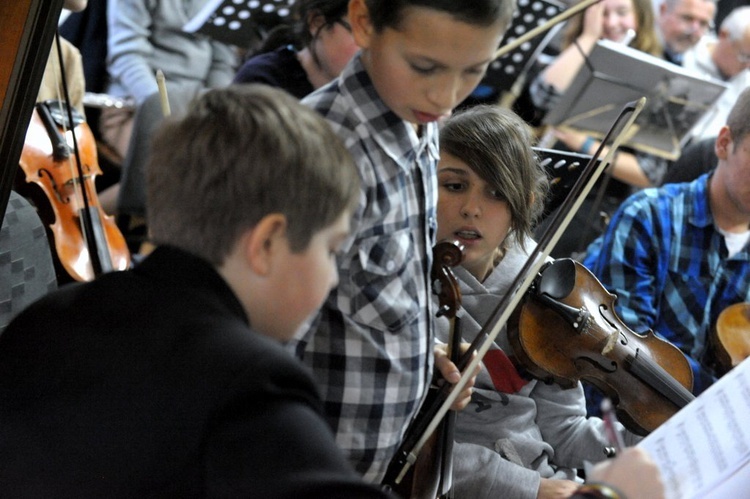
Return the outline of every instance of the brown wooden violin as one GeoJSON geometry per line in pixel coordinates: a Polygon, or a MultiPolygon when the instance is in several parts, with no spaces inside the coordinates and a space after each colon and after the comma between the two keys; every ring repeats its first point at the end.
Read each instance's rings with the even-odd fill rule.
{"type": "Polygon", "coordinates": [[[709,338],[709,354],[710,362],[717,376],[722,376],[745,359],[750,356],[750,303],[743,302],[731,305],[725,308],[719,315],[709,338]]]}
{"type": "Polygon", "coordinates": [[[593,274],[581,264],[571,259],[559,259],[547,264],[542,269],[508,323],[508,335],[516,357],[533,376],[571,388],[580,379],[595,385],[612,399],[621,420],[631,431],[643,435],[655,429],[695,397],[691,394],[693,376],[689,361],[678,348],[649,331],[643,334],[635,333],[623,323],[614,310],[615,296],[606,291],[593,274]]]}
{"type": "MultiPolygon", "coordinates": [[[[438,386],[431,387],[426,400],[411,426],[407,430],[406,435],[391,464],[382,483],[389,489],[398,493],[401,497],[415,499],[430,499],[450,497],[452,485],[452,453],[456,411],[449,411],[437,427],[420,447],[419,438],[426,434],[431,415],[423,412],[433,405],[429,402],[438,396],[438,386]],[[414,464],[402,475],[403,466],[407,461],[414,464]]],[[[440,241],[433,249],[434,258],[431,273],[434,293],[438,296],[439,304],[437,315],[447,317],[451,322],[450,342],[448,352],[452,361],[457,364],[460,354],[460,318],[456,316],[461,300],[459,285],[451,269],[463,260],[463,246],[456,241],[440,241]]]]}
{"type": "Polygon", "coordinates": [[[96,143],[92,133],[81,113],[60,101],[52,100],[36,104],[19,163],[25,175],[25,181],[40,188],[34,189],[17,181],[17,189],[35,203],[42,219],[49,225],[58,269],[58,279],[65,275],[77,281],[88,281],[103,272],[126,269],[130,262],[130,253],[124,238],[112,217],[105,214],[99,203],[94,182],[95,176],[101,174],[97,158],[96,143]]]}

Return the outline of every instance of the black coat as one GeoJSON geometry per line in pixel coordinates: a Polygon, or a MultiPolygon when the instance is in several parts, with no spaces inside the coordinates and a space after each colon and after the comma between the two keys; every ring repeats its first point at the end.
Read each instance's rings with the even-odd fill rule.
{"type": "Polygon", "coordinates": [[[110,273],[91,283],[69,285],[26,308],[0,336],[0,488],[3,497],[108,497],[380,497],[380,491],[363,485],[336,448],[331,431],[320,414],[316,388],[306,369],[275,342],[251,331],[239,302],[219,275],[201,260],[174,249],[159,248],[133,271],[110,273]]]}

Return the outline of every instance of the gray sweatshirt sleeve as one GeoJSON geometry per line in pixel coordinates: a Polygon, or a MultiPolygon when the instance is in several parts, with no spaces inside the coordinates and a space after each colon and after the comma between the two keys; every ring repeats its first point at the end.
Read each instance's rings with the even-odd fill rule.
{"type": "MultiPolygon", "coordinates": [[[[579,382],[575,387],[566,390],[554,384],[537,383],[532,396],[538,405],[537,422],[545,441],[551,444],[555,450],[555,461],[557,465],[573,468],[582,468],[585,460],[592,463],[598,462],[606,458],[604,448],[610,445],[606,435],[603,421],[598,418],[587,418],[582,386],[579,382]]],[[[641,438],[631,433],[618,423],[618,428],[627,445],[633,445],[641,438]]]]}
{"type": "Polygon", "coordinates": [[[489,498],[495,499],[499,497],[506,499],[536,499],[541,479],[539,473],[508,461],[492,450],[480,445],[455,442],[454,447],[453,457],[454,475],[454,491],[456,497],[469,497],[478,499],[489,498]]]}
{"type": "Polygon", "coordinates": [[[108,44],[108,70],[111,78],[119,82],[122,87],[140,103],[148,96],[158,91],[156,78],[148,62],[154,49],[150,41],[151,32],[150,28],[151,16],[146,0],[107,0],[108,44]]]}
{"type": "Polygon", "coordinates": [[[211,42],[212,54],[211,66],[206,81],[206,87],[211,88],[222,88],[231,84],[235,74],[237,63],[237,54],[234,47],[216,41],[211,42]]]}

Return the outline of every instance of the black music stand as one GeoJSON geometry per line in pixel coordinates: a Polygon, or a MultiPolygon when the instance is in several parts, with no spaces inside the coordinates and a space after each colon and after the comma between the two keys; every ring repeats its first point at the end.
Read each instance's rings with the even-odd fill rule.
{"type": "MultiPolygon", "coordinates": [[[[534,63],[541,52],[555,35],[561,25],[558,25],[526,42],[515,49],[497,59],[490,64],[486,74],[481,83],[479,88],[487,88],[492,90],[493,95],[505,92],[511,98],[502,104],[509,107],[518,95],[525,82],[525,76],[534,63]]],[[[503,38],[500,47],[507,45],[533,29],[538,27],[565,10],[565,5],[555,0],[519,0],[510,25],[503,38]]]]}
{"type": "MultiPolygon", "coordinates": [[[[550,222],[554,220],[554,213],[562,204],[592,158],[590,155],[567,151],[534,147],[533,149],[550,180],[550,188],[539,223],[535,229],[535,237],[539,237],[547,229],[550,222]]],[[[553,251],[551,255],[556,258],[576,256],[603,228],[604,221],[596,208],[600,204],[598,200],[592,204],[594,209],[586,214],[582,208],[575,216],[577,225],[572,225],[567,229],[576,235],[571,239],[564,236],[553,251]]],[[[601,162],[601,158],[597,158],[597,163],[601,162]]]]}
{"type": "Polygon", "coordinates": [[[290,16],[294,0],[208,0],[199,13],[183,26],[183,31],[204,34],[221,42],[242,47],[247,47],[259,37],[259,29],[277,24],[282,20],[290,16]]]}
{"type": "MultiPolygon", "coordinates": [[[[534,147],[533,149],[542,165],[547,173],[550,180],[550,188],[548,197],[545,203],[543,217],[547,216],[561,205],[590,160],[593,156],[574,152],[534,147]]],[[[598,158],[597,162],[602,161],[598,158]]]]}
{"type": "Polygon", "coordinates": [[[596,137],[602,137],[625,103],[645,97],[648,102],[632,128],[633,133],[623,142],[624,146],[672,160],[679,156],[683,140],[691,128],[719,97],[726,88],[724,83],[692,73],[678,66],[618,43],[607,40],[599,40],[578,74],[559,102],[545,117],[544,124],[575,128],[596,137]]]}

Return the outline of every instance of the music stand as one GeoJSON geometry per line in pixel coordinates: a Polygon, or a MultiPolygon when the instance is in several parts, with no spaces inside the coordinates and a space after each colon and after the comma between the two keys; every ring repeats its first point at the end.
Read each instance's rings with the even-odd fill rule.
{"type": "Polygon", "coordinates": [[[248,47],[258,36],[258,28],[265,26],[272,26],[290,15],[294,0],[209,0],[200,11],[187,23],[183,27],[184,32],[201,33],[221,42],[242,47],[248,47]]]}
{"type": "MultiPolygon", "coordinates": [[[[517,48],[497,59],[491,63],[481,84],[491,87],[501,92],[510,91],[515,98],[521,89],[513,91],[517,87],[522,87],[526,74],[536,60],[539,54],[554,36],[561,25],[558,25],[547,31],[544,35],[540,35],[522,44],[517,48]]],[[[565,5],[555,0],[519,0],[510,25],[503,38],[500,47],[512,42],[533,29],[545,23],[565,10],[565,5]]],[[[504,104],[509,107],[512,102],[504,104]]]]}
{"type": "Polygon", "coordinates": [[[648,102],[632,128],[633,132],[622,145],[644,152],[673,160],[679,156],[683,140],[691,128],[719,97],[726,88],[724,83],[692,73],[680,67],[637,50],[608,40],[599,40],[584,65],[558,104],[545,117],[544,124],[575,128],[596,137],[602,137],[624,104],[645,96],[648,102]]]}
{"type": "MultiPolygon", "coordinates": [[[[532,147],[540,163],[544,168],[550,180],[549,194],[545,203],[543,218],[560,206],[592,157],[589,155],[573,152],[544,148],[532,147]]],[[[598,158],[597,162],[602,161],[598,158]]]]}

